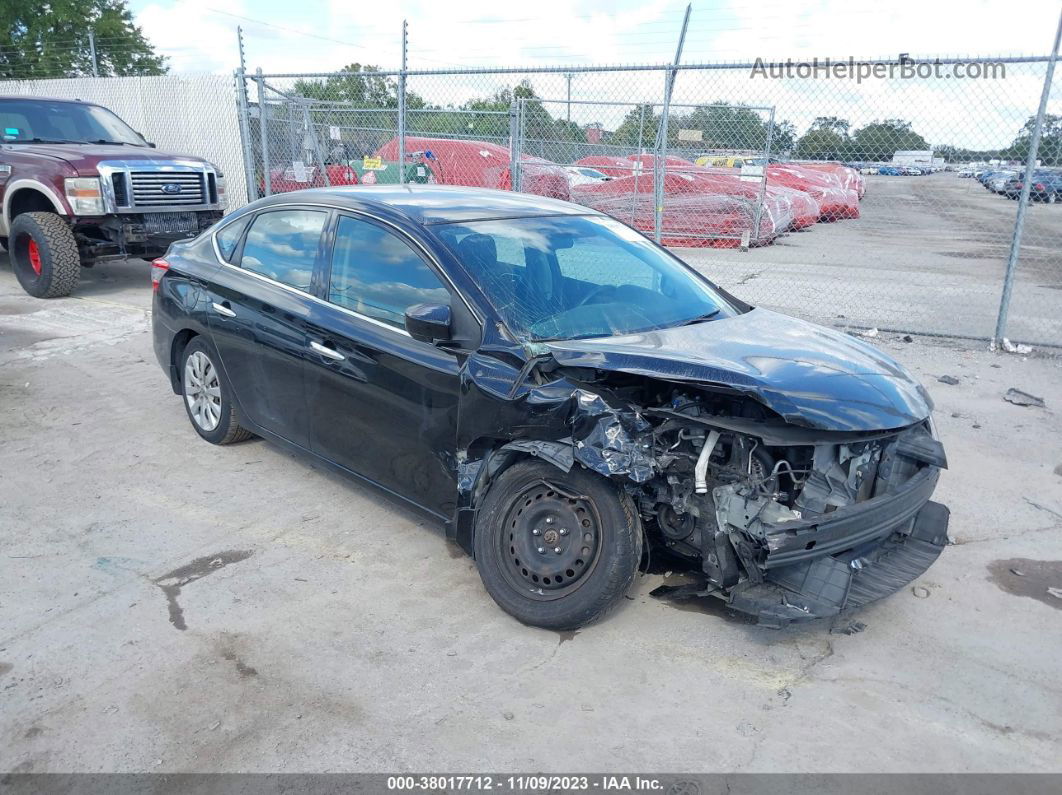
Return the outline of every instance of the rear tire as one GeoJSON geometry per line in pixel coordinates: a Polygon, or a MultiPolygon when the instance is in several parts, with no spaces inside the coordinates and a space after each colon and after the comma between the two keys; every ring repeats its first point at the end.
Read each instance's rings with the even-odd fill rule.
{"type": "Polygon", "coordinates": [[[18,281],[25,291],[34,297],[47,298],[67,296],[77,287],[80,279],[81,262],[73,232],[65,220],[55,213],[34,211],[18,215],[11,224],[9,244],[10,259],[18,281]]]}
{"type": "Polygon", "coordinates": [[[239,442],[250,438],[254,435],[241,425],[241,416],[233,398],[233,393],[223,374],[216,351],[199,336],[189,342],[182,353],[180,367],[182,400],[192,426],[203,439],[213,444],[222,445],[239,442]]]}
{"type": "Polygon", "coordinates": [[[486,590],[503,610],[525,624],[556,630],[575,629],[600,619],[623,599],[634,580],[642,554],[642,528],[631,498],[609,481],[577,465],[567,474],[542,460],[521,460],[503,472],[491,486],[477,514],[474,548],[477,565],[486,590]]]}

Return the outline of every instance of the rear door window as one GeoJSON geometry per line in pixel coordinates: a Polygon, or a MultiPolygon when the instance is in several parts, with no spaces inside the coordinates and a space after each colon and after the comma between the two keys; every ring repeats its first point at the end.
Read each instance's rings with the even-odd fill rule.
{"type": "Polygon", "coordinates": [[[328,212],[316,210],[276,210],[262,213],[255,217],[248,231],[241,255],[240,267],[286,285],[308,292],[312,284],[314,267],[317,260],[322,232],[328,219],[328,212]]]}
{"type": "Polygon", "coordinates": [[[420,303],[449,303],[450,295],[440,278],[419,253],[400,237],[375,223],[343,215],[337,225],[327,296],[328,301],[397,328],[404,328],[405,312],[408,307],[420,303]]]}

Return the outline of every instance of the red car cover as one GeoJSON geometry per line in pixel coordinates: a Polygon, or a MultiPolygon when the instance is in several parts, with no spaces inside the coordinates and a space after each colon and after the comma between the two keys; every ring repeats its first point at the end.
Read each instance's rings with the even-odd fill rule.
{"type": "Polygon", "coordinates": [[[862,199],[866,191],[866,179],[858,170],[840,163],[830,162],[822,163],[801,163],[801,167],[823,171],[837,176],[844,187],[856,190],[858,197],[862,199]]]}
{"type": "Polygon", "coordinates": [[[820,204],[821,220],[835,220],[859,217],[859,200],[857,190],[843,186],[839,177],[832,173],[818,169],[805,167],[801,164],[791,163],[771,164],[767,167],[768,184],[792,188],[808,193],[820,204]]]}
{"type": "MultiPolygon", "coordinates": [[[[491,142],[407,136],[405,140],[406,152],[421,151],[430,163],[438,183],[509,190],[512,184],[510,169],[510,151],[491,142]]],[[[521,187],[524,192],[565,200],[569,198],[568,179],[563,167],[540,158],[521,155],[521,187]]],[[[377,157],[393,161],[398,160],[398,141],[397,136],[375,152],[377,157]]]]}
{"type": "MultiPolygon", "coordinates": [[[[685,179],[687,184],[672,182],[678,190],[665,200],[664,225],[666,230],[672,220],[667,217],[672,212],[697,215],[696,202],[684,197],[681,201],[681,209],[676,205],[674,194],[702,193],[706,196],[721,196],[739,199],[748,205],[746,230],[751,231],[761,187],[758,182],[742,181],[734,170],[724,170],[702,167],[680,157],[668,156],[665,162],[665,173],[685,179]]],[[[758,243],[766,242],[790,228],[802,228],[816,222],[819,208],[810,197],[798,192],[774,189],[769,187],[765,193],[761,216],[761,234],[758,243]]],[[[655,154],[640,154],[623,158],[589,157],[578,161],[576,165],[590,166],[605,171],[607,167],[617,174],[625,170],[639,178],[626,183],[631,191],[652,192],[652,181],[656,160],[655,154]],[[625,161],[634,165],[625,166],[625,161]]],[[[712,202],[712,210],[704,213],[713,220],[718,203],[712,202]]],[[[688,226],[687,221],[674,221],[680,226],[688,226]]],[[[581,192],[573,187],[573,198],[581,192]]]]}
{"type": "MultiPolygon", "coordinates": [[[[740,245],[742,235],[753,228],[755,203],[743,197],[714,193],[693,174],[664,173],[664,208],[662,216],[662,241],[665,245],[701,247],[705,246],[734,247],[740,245]]],[[[654,229],[653,181],[651,172],[601,182],[572,186],[572,201],[606,213],[649,235],[654,229]]],[[[760,244],[768,242],[778,234],[774,219],[765,211],[760,218],[760,236],[753,235],[753,243],[760,244]]]]}

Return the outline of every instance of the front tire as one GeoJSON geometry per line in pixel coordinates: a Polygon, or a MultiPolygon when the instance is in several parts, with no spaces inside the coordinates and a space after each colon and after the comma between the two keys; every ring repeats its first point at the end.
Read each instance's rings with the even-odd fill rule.
{"type": "Polygon", "coordinates": [[[70,226],[57,213],[37,211],[20,214],[12,221],[9,238],[10,258],[18,281],[26,292],[37,298],[52,298],[70,295],[80,281],[81,262],[76,242],[70,226]]]}
{"type": "Polygon", "coordinates": [[[485,588],[501,608],[525,624],[556,630],[575,629],[600,619],[623,599],[635,578],[642,553],[642,532],[640,520],[630,497],[609,481],[577,465],[567,474],[540,460],[521,460],[502,473],[490,488],[477,515],[474,547],[476,562],[485,588]]]}
{"type": "Polygon", "coordinates": [[[232,391],[220,368],[216,352],[198,336],[185,347],[181,359],[181,393],[187,414],[194,429],[205,440],[213,444],[222,445],[243,441],[254,435],[242,426],[239,410],[234,401],[232,391]]]}

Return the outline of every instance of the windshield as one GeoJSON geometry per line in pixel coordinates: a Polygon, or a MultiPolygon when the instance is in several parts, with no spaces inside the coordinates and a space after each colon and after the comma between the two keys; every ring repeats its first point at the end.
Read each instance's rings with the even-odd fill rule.
{"type": "Polygon", "coordinates": [[[572,339],[629,334],[731,316],[738,311],[704,280],[685,267],[681,262],[630,228],[611,218],[596,216],[554,216],[440,225],[435,230],[477,283],[509,329],[521,340],[539,341],[572,339]]]}
{"type": "Polygon", "coordinates": [[[29,143],[44,142],[67,143],[111,143],[145,146],[144,139],[113,113],[102,107],[68,102],[22,99],[0,100],[0,129],[4,143],[29,143]]]}

